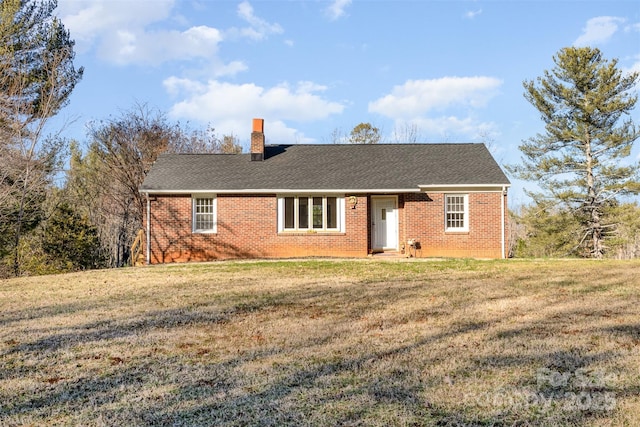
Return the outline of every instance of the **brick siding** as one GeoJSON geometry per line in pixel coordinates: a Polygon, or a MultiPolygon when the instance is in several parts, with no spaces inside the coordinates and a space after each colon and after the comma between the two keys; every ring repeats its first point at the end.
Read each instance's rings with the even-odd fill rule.
{"type": "MultiPolygon", "coordinates": [[[[500,192],[491,192],[481,193],[469,192],[469,232],[445,232],[445,193],[419,193],[405,194],[403,198],[403,209],[400,213],[404,227],[402,236],[404,241],[411,239],[415,239],[420,242],[421,250],[421,256],[430,257],[461,257],[502,258],[502,228],[500,223],[501,219],[501,198],[504,204],[505,220],[505,230],[507,230],[506,197],[500,192]]],[[[505,239],[505,248],[509,244],[505,239]]]]}
{"type": "MultiPolygon", "coordinates": [[[[276,258],[316,256],[353,257],[366,257],[371,247],[370,195],[357,194],[357,205],[352,209],[346,196],[344,232],[290,233],[277,233],[277,196],[273,195],[217,195],[217,233],[192,233],[192,198],[188,195],[156,195],[151,202],[151,263],[198,261],[239,258],[276,258]]],[[[424,257],[474,257],[501,258],[500,201],[504,198],[506,222],[506,198],[499,192],[473,193],[469,194],[469,233],[447,233],[444,229],[444,193],[411,193],[398,195],[399,242],[401,247],[408,239],[415,238],[421,243],[421,249],[416,255],[424,257]]]]}

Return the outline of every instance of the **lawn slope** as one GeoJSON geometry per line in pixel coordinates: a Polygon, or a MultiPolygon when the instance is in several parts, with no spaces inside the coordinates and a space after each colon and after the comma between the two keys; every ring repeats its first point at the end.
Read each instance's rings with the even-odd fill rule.
{"type": "Polygon", "coordinates": [[[233,426],[256,425],[492,425],[634,425],[640,417],[640,271],[639,262],[547,261],[446,261],[308,260],[276,262],[229,262],[145,267],[0,281],[0,425],[171,425],[212,425],[233,426]]]}

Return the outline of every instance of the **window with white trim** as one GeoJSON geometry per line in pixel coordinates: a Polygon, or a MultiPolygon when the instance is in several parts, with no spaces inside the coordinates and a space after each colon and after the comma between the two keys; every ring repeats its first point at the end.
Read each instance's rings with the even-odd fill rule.
{"type": "Polygon", "coordinates": [[[212,195],[199,196],[193,196],[192,201],[192,206],[193,216],[192,220],[194,233],[214,233],[217,231],[216,212],[216,197],[212,195]]]}
{"type": "Polygon", "coordinates": [[[278,232],[295,231],[344,231],[344,197],[336,196],[315,196],[283,196],[278,198],[278,232]]]}
{"type": "Polygon", "coordinates": [[[447,194],[445,197],[445,231],[468,231],[469,228],[468,223],[468,194],[447,194]]]}

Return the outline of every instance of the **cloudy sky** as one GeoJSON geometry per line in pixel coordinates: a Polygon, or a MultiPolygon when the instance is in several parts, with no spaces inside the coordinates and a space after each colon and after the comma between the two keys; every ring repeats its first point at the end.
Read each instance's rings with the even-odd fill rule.
{"type": "MultiPolygon", "coordinates": [[[[357,123],[368,122],[381,129],[387,142],[396,142],[411,128],[421,142],[488,142],[499,163],[518,162],[520,142],[544,130],[537,111],[524,99],[522,81],[536,78],[553,67],[552,57],[560,49],[571,45],[599,47],[607,59],[617,58],[622,71],[640,71],[640,8],[635,1],[598,0],[580,1],[395,1],[369,0],[302,1],[124,0],[59,0],[58,14],[76,42],[76,64],[85,66],[85,73],[62,117],[74,122],[66,128],[67,136],[83,140],[85,123],[116,116],[141,102],[165,112],[173,119],[197,127],[213,126],[219,134],[234,134],[248,147],[252,117],[264,118],[267,143],[330,143],[336,135],[346,135],[357,123]]],[[[525,183],[515,183],[515,203],[525,183]]],[[[640,106],[634,112],[634,119],[640,123],[640,106]]]]}

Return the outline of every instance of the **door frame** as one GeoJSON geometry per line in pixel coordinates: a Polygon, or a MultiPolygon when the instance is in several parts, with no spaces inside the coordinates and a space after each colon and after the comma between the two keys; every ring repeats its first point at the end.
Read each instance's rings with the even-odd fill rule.
{"type": "Polygon", "coordinates": [[[370,223],[371,243],[371,249],[373,252],[386,251],[397,251],[399,247],[399,220],[398,195],[381,195],[379,196],[371,196],[371,219],[370,223]],[[381,248],[376,246],[375,225],[375,219],[377,203],[383,200],[388,201],[389,199],[393,201],[395,216],[395,241],[390,245],[388,241],[386,246],[381,248]]]}

